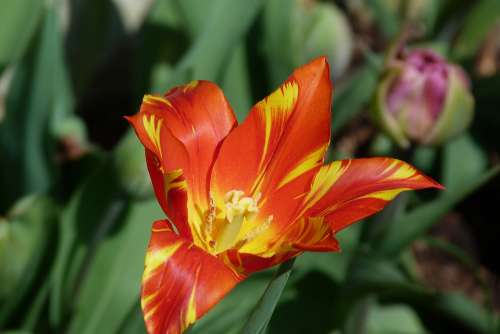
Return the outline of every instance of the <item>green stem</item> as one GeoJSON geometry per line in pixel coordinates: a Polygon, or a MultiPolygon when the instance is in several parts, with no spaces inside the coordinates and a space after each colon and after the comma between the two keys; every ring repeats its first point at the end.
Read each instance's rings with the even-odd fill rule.
{"type": "Polygon", "coordinates": [[[276,306],[289,278],[295,259],[290,259],[280,265],[276,272],[251,314],[241,332],[241,334],[256,334],[263,333],[269,322],[276,306]]]}

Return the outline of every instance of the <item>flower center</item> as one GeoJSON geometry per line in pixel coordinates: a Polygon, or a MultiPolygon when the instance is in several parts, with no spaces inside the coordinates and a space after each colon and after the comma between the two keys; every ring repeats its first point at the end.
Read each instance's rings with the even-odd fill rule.
{"type": "MultiPolygon", "coordinates": [[[[234,246],[238,240],[238,236],[244,222],[253,220],[259,211],[257,204],[260,198],[260,194],[255,195],[254,197],[244,196],[244,192],[240,190],[231,190],[224,195],[224,205],[222,209],[224,216],[218,223],[217,234],[215,240],[215,244],[213,245],[215,253],[220,253],[234,246]]],[[[209,224],[213,224],[213,221],[216,220],[215,213],[215,208],[214,206],[209,215],[209,224]]]]}

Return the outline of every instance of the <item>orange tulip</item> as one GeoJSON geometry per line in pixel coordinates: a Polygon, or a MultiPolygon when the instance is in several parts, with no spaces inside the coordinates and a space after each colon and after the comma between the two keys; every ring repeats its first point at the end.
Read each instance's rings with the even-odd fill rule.
{"type": "Polygon", "coordinates": [[[254,106],[246,120],[239,126],[232,110],[220,89],[213,82],[197,81],[173,89],[163,96],[145,96],[139,113],[128,118],[146,150],[146,159],[156,196],[168,219],[156,221],[153,225],[143,273],[141,305],[149,334],[180,333],[202,316],[236,285],[252,273],[281,263],[306,251],[339,251],[339,246],[334,234],[353,223],[377,212],[402,191],[442,186],[404,162],[389,158],[374,158],[336,161],[324,166],[324,156],[329,144],[332,90],[328,62],[322,57],[296,70],[280,88],[254,106]]]}

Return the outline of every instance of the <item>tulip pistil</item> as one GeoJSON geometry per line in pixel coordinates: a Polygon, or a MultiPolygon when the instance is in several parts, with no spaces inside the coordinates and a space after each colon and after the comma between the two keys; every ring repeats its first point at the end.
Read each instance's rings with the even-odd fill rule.
{"type": "Polygon", "coordinates": [[[249,221],[253,220],[259,211],[257,204],[260,198],[260,194],[255,195],[254,197],[244,196],[244,192],[240,190],[230,190],[224,197],[224,209],[225,217],[215,243],[215,252],[218,253],[222,252],[232,247],[237,241],[237,239],[244,221],[249,221]]]}

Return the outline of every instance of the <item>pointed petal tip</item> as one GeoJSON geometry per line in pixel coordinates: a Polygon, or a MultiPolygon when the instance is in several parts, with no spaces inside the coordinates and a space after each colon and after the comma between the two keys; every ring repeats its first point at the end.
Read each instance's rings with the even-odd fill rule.
{"type": "Polygon", "coordinates": [[[135,116],[131,115],[130,116],[128,115],[123,115],[122,117],[131,124],[132,124],[133,118],[135,116]]]}
{"type": "Polygon", "coordinates": [[[429,182],[430,183],[429,188],[434,188],[440,190],[445,190],[446,188],[445,186],[436,181],[429,177],[427,177],[427,179],[429,182]]]}

